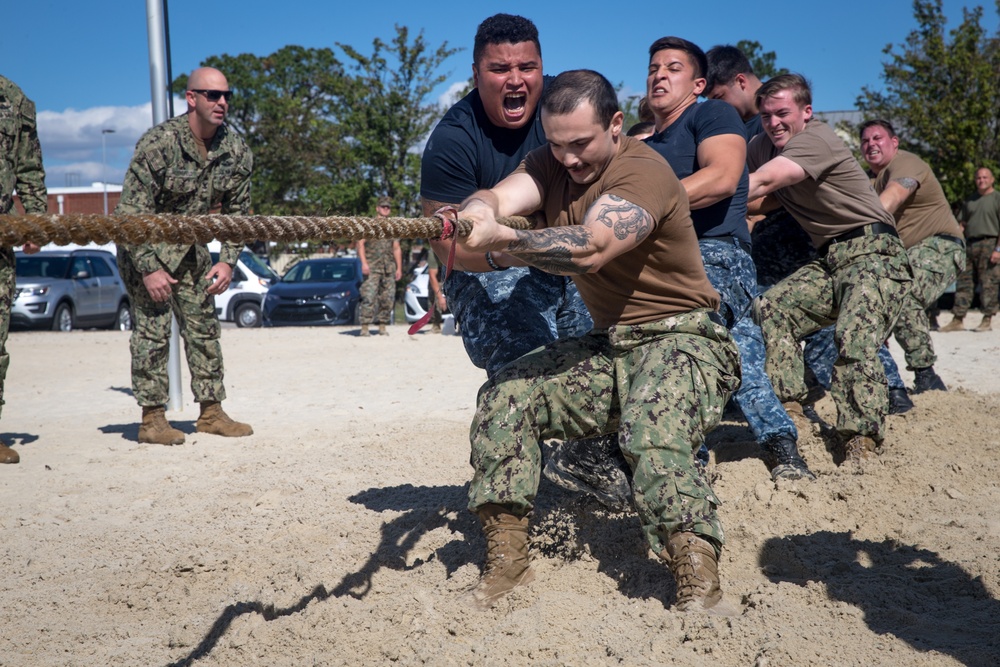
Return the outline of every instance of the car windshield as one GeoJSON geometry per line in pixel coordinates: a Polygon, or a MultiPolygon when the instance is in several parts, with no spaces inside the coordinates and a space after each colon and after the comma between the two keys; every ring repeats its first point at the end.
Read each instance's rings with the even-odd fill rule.
{"type": "Polygon", "coordinates": [[[332,282],[349,281],[355,279],[355,264],[347,262],[302,262],[292,267],[285,275],[281,282],[291,283],[314,282],[332,282]]]}
{"type": "Polygon", "coordinates": [[[60,279],[66,276],[70,260],[69,256],[58,256],[36,255],[34,256],[18,256],[16,262],[16,276],[23,278],[51,278],[60,279]]]}
{"type": "Polygon", "coordinates": [[[274,281],[278,279],[278,275],[255,254],[244,249],[240,255],[240,259],[247,268],[261,278],[274,281]]]}

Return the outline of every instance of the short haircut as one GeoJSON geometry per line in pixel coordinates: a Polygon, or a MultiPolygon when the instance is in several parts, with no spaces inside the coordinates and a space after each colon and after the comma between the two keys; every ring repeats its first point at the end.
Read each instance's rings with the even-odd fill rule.
{"type": "Polygon", "coordinates": [[[664,50],[678,50],[686,53],[695,69],[695,78],[700,78],[705,76],[708,69],[708,64],[706,56],[702,49],[693,43],[683,38],[672,36],[667,36],[657,40],[649,47],[649,57],[651,61],[656,52],[664,50]]]}
{"type": "Polygon", "coordinates": [[[718,86],[730,85],[739,74],[750,75],[755,75],[751,64],[745,54],[737,47],[730,45],[716,45],[705,54],[708,62],[706,91],[710,92],[718,86]]]}
{"type": "Polygon", "coordinates": [[[868,128],[876,126],[881,127],[887,132],[890,138],[898,136],[897,135],[891,123],[884,119],[879,118],[877,119],[873,119],[866,121],[860,125],[858,132],[859,140],[868,128]]]}
{"type": "Polygon", "coordinates": [[[533,42],[537,49],[540,57],[541,49],[537,28],[532,21],[521,16],[501,13],[485,19],[478,27],[474,41],[473,56],[473,63],[478,64],[483,52],[487,46],[497,44],[518,44],[524,42],[533,42]]]}
{"type": "Polygon", "coordinates": [[[646,134],[655,131],[655,125],[653,122],[645,121],[640,121],[631,126],[626,133],[627,136],[635,136],[641,134],[646,134]]]}
{"type": "Polygon", "coordinates": [[[614,88],[606,78],[596,71],[582,69],[563,72],[546,84],[541,100],[541,107],[544,112],[555,115],[563,115],[575,111],[583,101],[589,101],[595,111],[596,119],[604,129],[608,129],[615,114],[621,111],[614,88]]]}
{"type": "Polygon", "coordinates": [[[755,96],[755,102],[759,109],[762,100],[787,90],[793,91],[793,100],[801,107],[811,104],[811,88],[807,79],[803,75],[793,73],[775,76],[762,85],[755,96]]]}

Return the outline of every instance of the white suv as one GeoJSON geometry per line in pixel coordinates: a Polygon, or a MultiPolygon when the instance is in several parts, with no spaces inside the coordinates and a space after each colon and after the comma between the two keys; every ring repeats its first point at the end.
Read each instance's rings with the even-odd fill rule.
{"type": "MultiPolygon", "coordinates": [[[[271,285],[279,279],[278,275],[255,254],[245,248],[241,252],[233,272],[233,277],[229,288],[222,294],[215,296],[216,313],[221,321],[234,321],[238,327],[260,327],[262,319],[261,314],[261,306],[265,295],[271,285]]],[[[208,245],[213,261],[218,262],[221,245],[219,241],[212,241],[208,245]]]]}

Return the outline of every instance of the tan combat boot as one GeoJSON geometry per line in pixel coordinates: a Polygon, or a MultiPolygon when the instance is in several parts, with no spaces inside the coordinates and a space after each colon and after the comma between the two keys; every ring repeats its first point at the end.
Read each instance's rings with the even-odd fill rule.
{"type": "Polygon", "coordinates": [[[364,337],[368,337],[372,334],[370,334],[369,326],[367,325],[362,325],[359,336],[364,337]]]}
{"type": "Polygon", "coordinates": [[[676,532],[669,538],[666,551],[658,555],[668,563],[676,583],[676,610],[683,612],[706,612],[717,615],[736,616],[738,611],[724,599],[718,576],[718,563],[715,548],[711,543],[692,532],[676,532]]]}
{"type": "Polygon", "coordinates": [[[973,330],[977,332],[981,332],[992,331],[991,323],[992,315],[984,315],[980,324],[973,330]]]}
{"type": "Polygon", "coordinates": [[[165,417],[165,408],[161,406],[142,406],[142,422],[139,428],[138,437],[138,443],[145,443],[167,445],[178,445],[186,442],[184,433],[172,427],[165,417]]]}
{"type": "Polygon", "coordinates": [[[389,335],[386,324],[379,324],[379,328],[378,331],[379,335],[385,335],[385,336],[389,335]]]}
{"type": "Polygon", "coordinates": [[[940,328],[938,332],[949,332],[964,331],[963,317],[955,316],[948,324],[940,328]]]}
{"type": "Polygon", "coordinates": [[[495,601],[519,585],[525,585],[534,580],[534,573],[531,567],[528,546],[528,517],[518,518],[501,505],[488,504],[481,507],[477,513],[482,524],[487,542],[487,558],[480,581],[470,594],[477,606],[484,609],[492,606],[495,601]]]}
{"type": "Polygon", "coordinates": [[[223,410],[220,402],[201,402],[201,413],[196,423],[196,428],[198,432],[214,434],[229,437],[240,437],[252,435],[254,431],[250,425],[232,420],[223,410]]]}
{"type": "Polygon", "coordinates": [[[874,455],[876,448],[876,442],[870,437],[858,434],[854,436],[844,445],[845,449],[845,463],[849,463],[860,464],[864,461],[869,459],[874,455]]]}
{"type": "Polygon", "coordinates": [[[0,464],[15,464],[19,462],[19,454],[13,449],[2,442],[0,442],[0,464]]]}

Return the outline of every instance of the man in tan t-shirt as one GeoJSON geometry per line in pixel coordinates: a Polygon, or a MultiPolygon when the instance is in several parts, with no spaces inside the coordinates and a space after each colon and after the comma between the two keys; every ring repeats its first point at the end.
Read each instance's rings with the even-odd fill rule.
{"type": "Polygon", "coordinates": [[[551,273],[572,276],[594,320],[595,329],[582,337],[558,340],[505,366],[482,387],[471,432],[473,476],[469,492],[469,507],[483,522],[488,544],[487,566],[472,596],[482,607],[533,578],[528,556],[527,529],[541,470],[540,439],[576,439],[614,432],[633,472],[635,505],[650,547],[669,564],[677,583],[677,609],[734,613],[723,599],[716,567],[724,537],[715,508],[719,503],[694,456],[707,431],[717,424],[726,401],[739,382],[739,354],[716,310],[720,301],[702,264],[685,192],[666,162],[649,147],[621,134],[623,119],[612,85],[596,71],[566,71],[545,86],[541,117],[548,144],[529,153],[518,169],[491,189],[478,191],[464,201],[459,217],[475,222],[471,234],[460,242],[476,253],[501,251],[551,273]],[[540,220],[535,230],[519,231],[497,224],[497,217],[533,214],[540,220]]]}
{"type": "Polygon", "coordinates": [[[860,130],[861,152],[875,176],[874,188],[885,208],[894,215],[897,230],[906,249],[913,273],[913,284],[892,333],[904,351],[907,367],[915,373],[913,390],[915,394],[930,390],[946,390],[945,384],[932,368],[936,359],[930,334],[930,325],[926,309],[932,306],[965,266],[965,246],[961,231],[940,185],[928,164],[913,153],[899,149],[899,140],[890,122],[875,118],[862,124],[860,130]]]}
{"type": "Polygon", "coordinates": [[[884,421],[889,405],[885,375],[876,353],[889,334],[911,282],[909,262],[890,215],[881,204],[863,170],[843,142],[828,125],[812,120],[811,91],[803,76],[793,74],[774,77],[758,89],[757,102],[765,134],[756,136],[748,148],[751,201],[770,195],[790,212],[811,238],[820,255],[774,286],[759,299],[759,317],[767,351],[766,368],[777,394],[793,412],[807,395],[800,340],[810,333],[835,322],[835,340],[840,358],[834,367],[831,390],[838,412],[836,427],[844,443],[844,458],[859,463],[870,456],[884,439],[884,421]]]}

